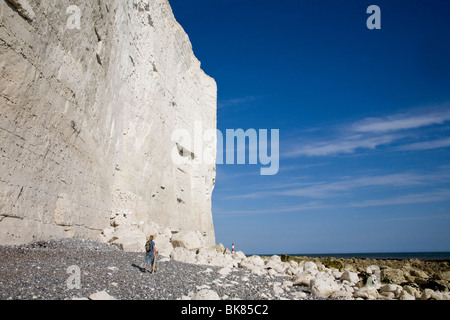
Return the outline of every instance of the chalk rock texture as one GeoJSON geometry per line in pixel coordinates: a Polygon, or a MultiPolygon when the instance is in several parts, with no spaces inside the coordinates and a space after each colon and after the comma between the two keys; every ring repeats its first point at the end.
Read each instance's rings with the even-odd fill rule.
{"type": "MultiPolygon", "coordinates": [[[[147,225],[153,222],[174,232],[200,232],[207,247],[215,244],[211,207],[211,197],[215,181],[215,162],[216,138],[214,134],[194,143],[195,130],[216,132],[217,87],[215,81],[201,70],[200,63],[194,55],[188,36],[175,19],[168,0],[49,1],[0,0],[0,244],[21,244],[54,238],[79,237],[93,240],[118,238],[113,235],[134,227],[133,233],[142,239],[147,225]],[[173,134],[178,130],[191,135],[192,141],[173,134]],[[206,154],[213,160],[203,161],[206,154]]],[[[133,239],[126,239],[132,245],[133,239]]]]}

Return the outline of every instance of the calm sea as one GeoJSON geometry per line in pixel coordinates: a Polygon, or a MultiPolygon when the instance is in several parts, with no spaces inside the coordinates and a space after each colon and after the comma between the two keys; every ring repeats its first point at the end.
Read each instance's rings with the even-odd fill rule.
{"type": "Polygon", "coordinates": [[[450,252],[399,252],[397,253],[347,253],[313,254],[288,254],[291,256],[324,257],[347,258],[358,258],[381,259],[410,259],[433,260],[450,260],[450,252]]]}

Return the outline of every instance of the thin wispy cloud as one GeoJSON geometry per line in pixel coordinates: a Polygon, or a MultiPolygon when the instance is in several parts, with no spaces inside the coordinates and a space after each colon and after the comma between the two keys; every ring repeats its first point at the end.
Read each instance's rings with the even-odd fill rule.
{"type": "Polygon", "coordinates": [[[419,216],[399,217],[395,217],[383,220],[384,221],[388,222],[401,221],[409,221],[426,220],[428,221],[432,219],[450,219],[450,214],[441,214],[439,215],[425,215],[419,216]]]}
{"type": "Polygon", "coordinates": [[[301,156],[323,156],[354,153],[357,149],[376,149],[377,147],[391,143],[403,136],[390,135],[386,135],[374,137],[368,137],[360,135],[352,135],[350,136],[344,136],[337,138],[299,146],[293,150],[283,154],[284,157],[289,158],[301,156]]]}
{"type": "Polygon", "coordinates": [[[356,123],[352,124],[352,131],[359,132],[367,133],[396,131],[410,129],[414,129],[437,124],[442,124],[450,120],[450,111],[444,111],[442,112],[435,112],[430,114],[414,115],[395,115],[384,118],[368,118],[356,123]]]}
{"type": "Polygon", "coordinates": [[[253,96],[247,96],[243,97],[240,97],[222,100],[218,100],[218,108],[220,109],[225,108],[236,107],[244,105],[248,105],[250,103],[255,101],[255,100],[259,99],[259,97],[253,96]]]}
{"type": "Polygon", "coordinates": [[[260,215],[273,214],[292,213],[313,210],[326,209],[330,209],[334,207],[320,202],[312,201],[305,203],[296,205],[288,206],[279,206],[271,208],[259,209],[254,209],[232,210],[221,210],[219,209],[213,210],[216,217],[244,216],[245,215],[260,215]]]}
{"type": "Polygon", "coordinates": [[[324,201],[312,201],[296,205],[284,206],[274,206],[270,208],[258,209],[228,210],[227,211],[215,210],[215,216],[231,216],[254,215],[276,214],[291,213],[316,210],[329,209],[364,208],[403,205],[407,205],[427,203],[450,201],[450,189],[437,190],[437,191],[422,193],[413,193],[400,196],[377,199],[362,200],[362,201],[347,203],[327,203],[324,201]]]}
{"type": "Polygon", "coordinates": [[[434,178],[434,175],[430,176],[410,174],[406,173],[407,174],[395,174],[375,176],[369,176],[358,178],[347,179],[343,181],[329,182],[324,182],[312,186],[282,191],[277,193],[280,195],[319,198],[329,198],[339,196],[347,192],[352,192],[356,189],[360,190],[363,188],[386,187],[408,187],[426,184],[426,182],[434,178]]]}
{"type": "Polygon", "coordinates": [[[401,188],[408,188],[420,186],[430,186],[438,184],[445,184],[450,182],[450,172],[446,171],[439,171],[441,172],[427,174],[407,173],[403,173],[357,177],[349,177],[332,182],[326,181],[307,182],[287,184],[273,185],[269,190],[266,186],[263,190],[226,196],[224,199],[252,199],[263,198],[271,196],[279,196],[318,199],[327,199],[340,198],[344,195],[349,194],[353,194],[364,189],[368,189],[373,190],[381,187],[384,191],[388,188],[396,188],[397,192],[401,188]]]}
{"type": "Polygon", "coordinates": [[[310,140],[300,136],[296,141],[292,142],[290,150],[283,153],[281,157],[292,158],[305,156],[309,157],[328,156],[333,156],[343,154],[351,154],[366,150],[375,150],[380,147],[397,144],[397,146],[391,149],[392,151],[415,150],[428,150],[446,147],[450,146],[450,138],[444,138],[432,140],[428,140],[428,136],[424,136],[421,130],[426,127],[430,127],[444,124],[450,120],[450,111],[445,110],[438,112],[433,112],[418,114],[399,114],[388,116],[384,118],[366,118],[346,125],[342,124],[331,129],[331,134],[324,131],[315,130],[313,136],[310,135],[310,140]],[[414,142],[408,141],[408,144],[402,145],[408,140],[404,138],[415,139],[421,139],[426,141],[414,142]]]}
{"type": "Polygon", "coordinates": [[[425,150],[429,150],[441,148],[450,147],[450,138],[444,138],[442,139],[434,140],[409,144],[401,146],[398,147],[398,150],[413,151],[425,150]]]}
{"type": "Polygon", "coordinates": [[[388,198],[370,200],[366,200],[354,203],[350,203],[347,207],[365,207],[382,206],[399,205],[414,204],[435,202],[439,202],[446,201],[450,200],[450,189],[445,189],[432,192],[422,193],[417,193],[388,198]]]}

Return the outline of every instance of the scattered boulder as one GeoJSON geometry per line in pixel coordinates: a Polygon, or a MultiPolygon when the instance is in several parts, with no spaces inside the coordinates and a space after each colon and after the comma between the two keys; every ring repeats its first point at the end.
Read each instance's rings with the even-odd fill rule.
{"type": "Polygon", "coordinates": [[[285,273],[283,272],[287,269],[288,265],[285,265],[281,260],[279,256],[272,256],[266,261],[265,266],[268,269],[272,269],[277,273],[285,273]]]}
{"type": "Polygon", "coordinates": [[[359,299],[375,300],[378,299],[379,295],[377,289],[373,287],[370,287],[366,286],[356,290],[353,294],[353,297],[359,299]]]}
{"type": "Polygon", "coordinates": [[[366,273],[371,274],[380,274],[381,271],[379,266],[375,265],[371,265],[366,268],[366,273]]]}
{"type": "Polygon", "coordinates": [[[116,228],[114,232],[113,237],[110,241],[110,243],[116,246],[122,250],[126,252],[145,252],[145,248],[146,238],[145,234],[139,229],[136,227],[124,225],[125,226],[120,226],[116,228]]]}
{"type": "MultiPolygon", "coordinates": [[[[322,261],[315,258],[311,260],[303,259],[291,259],[285,255],[281,256],[262,257],[255,255],[247,257],[242,251],[232,253],[221,244],[205,248],[203,236],[198,232],[179,232],[172,234],[170,230],[162,230],[156,225],[149,227],[144,226],[140,229],[129,225],[120,225],[114,228],[105,229],[102,234],[111,243],[127,251],[134,250],[141,251],[145,241],[145,234],[142,230],[155,235],[159,250],[164,249],[172,259],[183,262],[222,267],[216,272],[220,278],[226,278],[232,273],[234,268],[242,268],[248,270],[254,275],[271,277],[284,276],[291,276],[291,281],[286,285],[276,282],[272,283],[274,297],[280,297],[285,290],[294,290],[291,286],[306,286],[314,297],[324,299],[350,300],[355,299],[392,299],[407,300],[426,299],[441,300],[450,299],[448,288],[449,271],[442,271],[438,273],[430,273],[430,269],[421,269],[422,261],[403,264],[385,263],[381,269],[378,265],[359,260],[353,265],[347,261],[327,259],[322,261]],[[141,237],[139,241],[131,240],[141,237]]],[[[214,300],[219,299],[219,295],[208,287],[198,287],[198,293],[189,293],[189,298],[196,300],[214,300]]],[[[307,296],[305,292],[298,292],[295,296],[301,299],[307,296]]],[[[267,299],[272,296],[267,292],[267,299]]]]}
{"type": "Polygon", "coordinates": [[[356,284],[359,280],[358,274],[354,272],[348,271],[344,271],[340,278],[341,281],[347,281],[352,284],[356,284]]]}
{"type": "Polygon", "coordinates": [[[404,290],[402,290],[399,296],[399,300],[416,300],[415,297],[406,291],[404,290]]]}
{"type": "Polygon", "coordinates": [[[245,258],[240,261],[238,266],[241,268],[249,270],[254,274],[259,275],[265,275],[266,273],[265,268],[264,270],[265,265],[263,260],[261,257],[254,255],[255,256],[247,257],[245,258]]]}
{"type": "Polygon", "coordinates": [[[402,289],[411,295],[416,299],[419,299],[421,296],[421,292],[418,286],[414,286],[414,284],[410,284],[412,285],[404,285],[402,289]]]}
{"type": "Polygon", "coordinates": [[[176,247],[172,252],[170,258],[176,261],[187,263],[192,263],[192,264],[196,263],[196,256],[195,252],[193,252],[185,248],[180,247],[176,247]]]}
{"type": "Polygon", "coordinates": [[[302,271],[298,273],[293,277],[293,283],[294,285],[303,286],[310,286],[313,279],[315,279],[315,275],[308,271],[302,271]]]}
{"type": "Polygon", "coordinates": [[[238,262],[233,259],[232,255],[227,253],[222,244],[207,248],[201,248],[195,252],[197,253],[195,258],[198,264],[201,264],[221,267],[226,268],[232,268],[238,266],[238,262]]]}
{"type": "Polygon", "coordinates": [[[443,292],[435,291],[431,289],[425,289],[422,294],[420,298],[420,300],[450,300],[450,292],[443,292]]]}
{"type": "Polygon", "coordinates": [[[100,291],[102,292],[97,292],[89,296],[89,300],[117,300],[117,299],[110,295],[105,291],[100,291]]]}
{"type": "Polygon", "coordinates": [[[304,263],[304,271],[307,272],[312,273],[310,274],[315,275],[319,272],[318,269],[317,265],[313,262],[312,261],[308,261],[304,263]]]}
{"type": "Polygon", "coordinates": [[[381,281],[385,283],[401,284],[402,283],[406,282],[403,271],[399,269],[394,269],[388,267],[382,270],[381,271],[381,281]]]}
{"type": "Polygon", "coordinates": [[[211,258],[208,262],[209,265],[214,266],[222,267],[226,268],[230,268],[237,267],[238,263],[235,261],[233,259],[230,254],[217,254],[215,257],[211,258]]]}
{"type": "Polygon", "coordinates": [[[203,289],[196,293],[192,298],[192,300],[220,300],[220,298],[218,294],[216,292],[209,289],[203,289]]]}
{"type": "Polygon", "coordinates": [[[202,234],[200,232],[188,231],[182,231],[173,235],[171,239],[172,246],[175,248],[179,247],[184,248],[190,250],[198,249],[204,247],[204,243],[202,234]]]}
{"type": "Polygon", "coordinates": [[[353,300],[353,294],[355,290],[354,289],[352,286],[343,284],[340,288],[341,289],[333,293],[330,297],[331,299],[344,300],[353,300]]]}
{"type": "Polygon", "coordinates": [[[232,271],[232,269],[228,268],[223,268],[221,269],[217,272],[217,273],[222,276],[224,277],[229,275],[232,271]]]}
{"type": "Polygon", "coordinates": [[[283,294],[284,293],[284,289],[283,288],[279,282],[275,282],[273,285],[273,289],[275,296],[279,296],[283,294]]]}
{"type": "Polygon", "coordinates": [[[149,232],[145,233],[147,236],[152,235],[156,236],[154,240],[156,245],[157,250],[160,255],[169,257],[174,249],[173,244],[172,246],[171,240],[172,234],[169,228],[160,229],[158,228],[156,232],[149,232]]]}
{"type": "Polygon", "coordinates": [[[400,285],[392,284],[387,284],[383,286],[379,289],[380,293],[383,293],[390,292],[394,293],[394,296],[399,296],[402,291],[402,287],[400,285]]]}
{"type": "Polygon", "coordinates": [[[226,250],[223,244],[222,243],[218,243],[220,244],[217,244],[213,246],[209,247],[209,249],[214,250],[218,253],[220,254],[224,254],[226,250]]]}
{"type": "Polygon", "coordinates": [[[325,273],[321,272],[312,280],[311,281],[311,293],[316,297],[324,298],[328,298],[331,296],[336,292],[340,290],[340,286],[338,284],[334,279],[334,277],[331,277],[325,273]]]}
{"type": "Polygon", "coordinates": [[[246,255],[241,251],[235,251],[232,255],[233,259],[240,260],[245,259],[246,257],[246,255]]]}
{"type": "Polygon", "coordinates": [[[444,271],[438,272],[438,275],[439,279],[450,282],[450,270],[448,271],[444,271]]]}

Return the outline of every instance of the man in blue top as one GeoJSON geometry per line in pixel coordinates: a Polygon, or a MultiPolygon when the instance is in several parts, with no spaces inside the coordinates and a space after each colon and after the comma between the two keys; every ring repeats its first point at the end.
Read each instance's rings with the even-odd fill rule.
{"type": "Polygon", "coordinates": [[[152,234],[147,241],[145,246],[146,252],[145,263],[142,271],[145,272],[146,270],[146,268],[150,261],[152,268],[152,274],[155,270],[154,269],[154,265],[155,259],[157,252],[155,245],[155,242],[153,241],[154,237],[152,234]]]}

